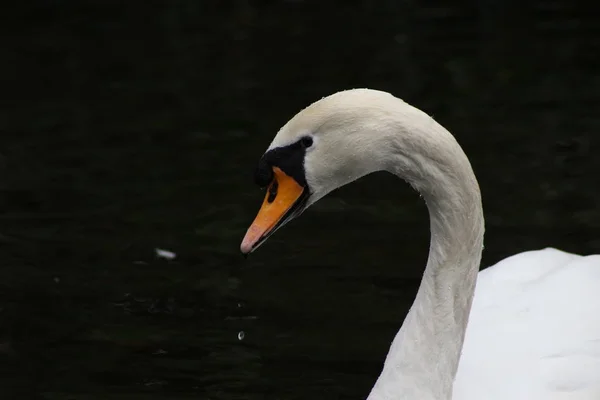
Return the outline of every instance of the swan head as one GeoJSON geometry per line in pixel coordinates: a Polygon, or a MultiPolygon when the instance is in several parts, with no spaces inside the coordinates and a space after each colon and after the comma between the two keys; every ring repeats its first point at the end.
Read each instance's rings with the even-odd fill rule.
{"type": "Polygon", "coordinates": [[[255,181],[259,186],[267,188],[265,197],[257,216],[245,235],[241,245],[242,253],[247,254],[258,248],[275,231],[300,214],[312,204],[330,192],[369,173],[385,168],[385,157],[381,152],[385,145],[380,134],[376,144],[371,134],[390,116],[391,109],[384,105],[402,101],[385,92],[366,89],[354,89],[333,94],[314,103],[297,114],[281,128],[268,148],[259,161],[255,174],[255,181]]]}

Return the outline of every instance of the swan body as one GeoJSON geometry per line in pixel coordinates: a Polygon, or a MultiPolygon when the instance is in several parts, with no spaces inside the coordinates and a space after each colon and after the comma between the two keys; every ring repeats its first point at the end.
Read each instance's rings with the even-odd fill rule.
{"type": "Polygon", "coordinates": [[[312,104],[300,112],[281,128],[259,162],[256,173],[257,184],[269,187],[263,204],[242,242],[241,251],[246,254],[255,250],[273,233],[328,193],[369,173],[384,170],[399,176],[420,192],[428,206],[431,236],[429,256],[415,300],[391,345],[381,373],[367,400],[446,400],[450,399],[573,400],[600,399],[600,256],[578,256],[550,248],[514,255],[478,273],[483,246],[484,222],[480,190],[469,161],[454,137],[427,114],[388,93],[366,89],[355,89],[335,93],[312,104]]]}
{"type": "Polygon", "coordinates": [[[454,387],[454,399],[513,399],[584,400],[600,399],[600,277],[600,255],[580,256],[550,248],[513,255],[478,273],[476,290],[454,387]]]}

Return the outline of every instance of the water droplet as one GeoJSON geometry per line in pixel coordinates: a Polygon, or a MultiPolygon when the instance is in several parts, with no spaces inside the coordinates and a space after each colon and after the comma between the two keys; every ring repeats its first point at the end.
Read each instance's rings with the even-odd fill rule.
{"type": "Polygon", "coordinates": [[[240,331],[238,334],[238,340],[242,341],[244,339],[245,335],[244,331],[240,331]]]}

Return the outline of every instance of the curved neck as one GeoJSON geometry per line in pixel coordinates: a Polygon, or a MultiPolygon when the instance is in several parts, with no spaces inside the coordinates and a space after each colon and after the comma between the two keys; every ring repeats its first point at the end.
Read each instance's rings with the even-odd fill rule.
{"type": "Polygon", "coordinates": [[[453,381],[457,370],[474,293],[483,244],[484,222],[479,188],[468,159],[452,135],[430,117],[418,110],[409,105],[401,120],[388,126],[384,135],[389,153],[384,156],[387,170],[406,180],[421,193],[427,204],[429,210],[431,238],[428,262],[415,300],[391,346],[382,372],[370,395],[368,400],[417,399],[430,399],[443,400],[451,398],[453,381]]]}

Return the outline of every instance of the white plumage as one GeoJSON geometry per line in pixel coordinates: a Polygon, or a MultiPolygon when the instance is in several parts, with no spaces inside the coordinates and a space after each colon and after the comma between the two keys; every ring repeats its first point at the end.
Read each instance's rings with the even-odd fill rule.
{"type": "Polygon", "coordinates": [[[551,248],[514,255],[479,273],[473,305],[454,387],[454,399],[548,399],[591,400],[600,399],[600,255],[582,257],[551,248]]]}

